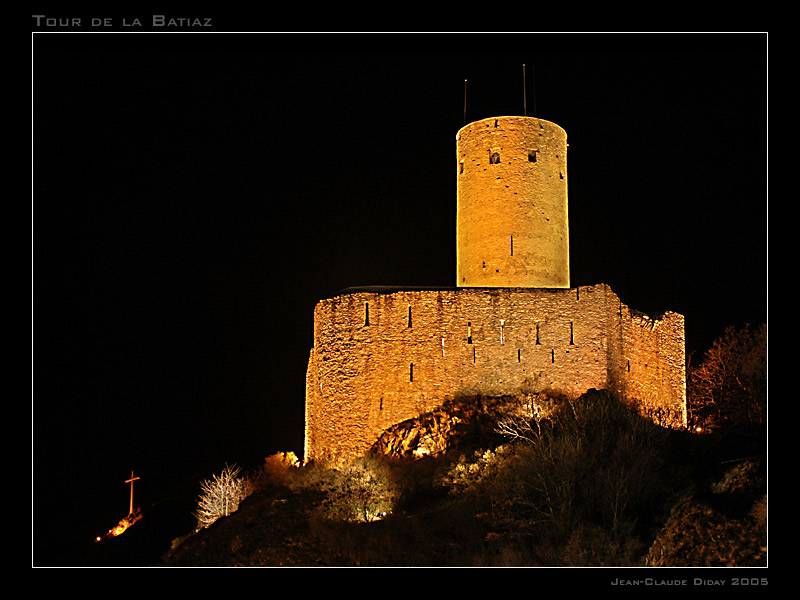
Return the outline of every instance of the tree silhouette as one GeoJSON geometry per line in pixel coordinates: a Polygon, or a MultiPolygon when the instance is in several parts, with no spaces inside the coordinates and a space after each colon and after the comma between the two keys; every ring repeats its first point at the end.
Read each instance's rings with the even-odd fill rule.
{"type": "Polygon", "coordinates": [[[759,427],[766,424],[767,410],[767,333],[766,323],[756,326],[746,325],[741,328],[728,327],[707,352],[702,362],[696,367],[690,369],[689,402],[691,426],[697,428],[731,431],[759,427]]]}

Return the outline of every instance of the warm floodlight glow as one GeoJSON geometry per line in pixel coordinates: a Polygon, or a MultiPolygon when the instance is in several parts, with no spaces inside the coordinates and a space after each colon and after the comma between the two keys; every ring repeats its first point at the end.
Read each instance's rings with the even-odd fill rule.
{"type": "MultiPolygon", "coordinates": [[[[108,531],[105,537],[117,537],[123,533],[135,523],[142,518],[141,512],[137,509],[136,509],[120,520],[118,524],[108,531]]],[[[104,537],[98,536],[95,541],[97,542],[101,541],[104,537]]]]}

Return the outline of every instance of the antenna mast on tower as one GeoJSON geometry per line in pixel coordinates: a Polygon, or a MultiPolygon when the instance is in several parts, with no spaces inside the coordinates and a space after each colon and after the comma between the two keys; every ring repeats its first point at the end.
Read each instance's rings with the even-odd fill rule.
{"type": "MultiPolygon", "coordinates": [[[[523,64],[523,105],[524,111],[523,115],[527,117],[527,95],[526,72],[526,66],[527,65],[523,64]]],[[[534,75],[532,78],[533,92],[532,96],[533,104],[533,116],[537,115],[536,114],[536,107],[535,84],[535,70],[532,65],[532,70],[534,71],[534,75]]]]}
{"type": "Polygon", "coordinates": [[[467,79],[465,79],[464,82],[464,97],[463,116],[464,122],[466,125],[466,110],[467,90],[467,79]]]}
{"type": "Polygon", "coordinates": [[[526,65],[523,63],[522,67],[523,71],[523,116],[527,116],[527,107],[526,84],[526,65]]]}

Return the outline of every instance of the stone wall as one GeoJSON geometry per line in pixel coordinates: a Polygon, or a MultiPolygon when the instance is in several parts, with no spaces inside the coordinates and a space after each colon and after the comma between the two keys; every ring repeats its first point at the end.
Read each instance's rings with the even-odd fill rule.
{"type": "Polygon", "coordinates": [[[614,358],[610,364],[610,389],[630,402],[638,404],[640,408],[660,423],[671,426],[686,426],[685,322],[682,315],[670,311],[655,319],[620,304],[619,332],[619,347],[610,355],[614,358]]]}
{"type": "Polygon", "coordinates": [[[665,320],[655,320],[632,314],[606,284],[568,289],[488,288],[466,288],[447,290],[356,291],[320,301],[314,311],[314,345],[309,357],[306,398],[306,460],[331,460],[356,457],[366,451],[389,426],[438,408],[447,399],[477,395],[503,395],[525,389],[557,391],[575,397],[590,389],[609,389],[675,407],[685,404],[685,381],[683,359],[683,317],[670,313],[665,320]]]}

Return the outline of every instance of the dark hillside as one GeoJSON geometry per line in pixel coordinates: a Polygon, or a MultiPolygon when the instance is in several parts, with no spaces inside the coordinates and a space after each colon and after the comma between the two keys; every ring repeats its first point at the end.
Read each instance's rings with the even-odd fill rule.
{"type": "MultiPolygon", "coordinates": [[[[594,392],[571,404],[544,398],[534,429],[517,429],[518,436],[511,441],[509,421],[505,421],[505,437],[490,436],[485,423],[473,427],[463,419],[473,410],[458,404],[394,428],[396,440],[383,439],[379,447],[394,449],[392,457],[374,455],[335,471],[316,466],[290,467],[278,478],[261,476],[261,485],[241,505],[237,512],[182,540],[161,561],[160,566],[312,566],[441,567],[518,566],[766,566],[766,464],[763,440],[692,434],[661,429],[632,413],[604,393],[594,392]],[[442,431],[458,431],[463,445],[446,444],[442,431]],[[416,459],[406,457],[422,446],[428,454],[416,459]],[[406,446],[406,456],[398,456],[397,447],[406,446]],[[420,423],[436,424],[434,428],[422,429],[420,423]]],[[[497,408],[514,399],[482,399],[497,409],[495,416],[514,414],[497,408]]]]}

